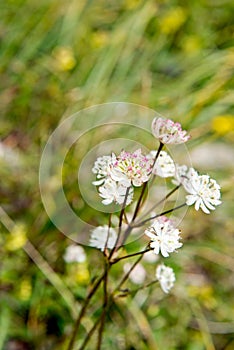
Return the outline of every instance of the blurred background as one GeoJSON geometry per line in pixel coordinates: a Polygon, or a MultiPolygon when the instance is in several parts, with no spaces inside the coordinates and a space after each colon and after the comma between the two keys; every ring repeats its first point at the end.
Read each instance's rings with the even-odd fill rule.
{"type": "MultiPolygon", "coordinates": [[[[114,308],[112,319],[108,319],[103,349],[139,350],[143,349],[228,350],[234,349],[234,302],[233,179],[234,158],[233,77],[234,59],[233,38],[233,21],[234,3],[230,0],[200,0],[194,1],[170,0],[108,0],[44,1],[6,0],[1,3],[0,50],[1,91],[0,96],[0,203],[0,243],[0,349],[12,350],[37,349],[65,349],[79,305],[86,293],[89,278],[97,274],[101,255],[90,249],[86,250],[87,257],[83,261],[67,263],[63,258],[66,247],[72,243],[52,225],[41,203],[38,181],[38,170],[41,153],[49,136],[61,121],[75,112],[95,104],[116,101],[132,102],[152,108],[164,116],[181,122],[184,128],[191,130],[192,138],[188,145],[193,164],[203,173],[208,173],[221,184],[223,205],[210,215],[189,210],[182,224],[184,243],[183,250],[168,260],[177,272],[177,282],[172,294],[165,297],[158,288],[154,287],[136,294],[131,301],[123,300],[114,308]]],[[[70,162],[72,176],[67,168],[67,198],[82,212],[85,208],[79,208],[79,195],[70,162]]],[[[83,336],[94,320],[87,315],[82,330],[83,336]]],[[[155,265],[145,260],[147,274],[154,274],[155,265]]],[[[95,305],[88,311],[95,316],[95,305]]],[[[86,212],[86,218],[92,221],[92,215],[86,212]]],[[[94,349],[91,343],[87,349],[94,349]]],[[[122,272],[115,270],[116,276],[122,272]]]]}

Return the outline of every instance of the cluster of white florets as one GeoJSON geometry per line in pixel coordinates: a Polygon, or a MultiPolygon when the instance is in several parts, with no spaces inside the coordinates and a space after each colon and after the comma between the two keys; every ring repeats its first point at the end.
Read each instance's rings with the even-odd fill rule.
{"type": "MultiPolygon", "coordinates": [[[[208,175],[200,175],[195,169],[182,165],[175,164],[172,158],[167,152],[160,150],[159,155],[157,150],[152,150],[148,154],[144,154],[140,148],[133,152],[128,152],[124,150],[118,155],[114,154],[98,157],[94,164],[92,172],[97,176],[93,184],[98,187],[98,192],[104,205],[108,205],[114,203],[121,205],[128,205],[132,203],[134,196],[134,188],[139,187],[148,182],[152,174],[159,177],[166,178],[172,177],[172,183],[177,186],[182,186],[186,192],[186,204],[189,206],[194,205],[196,210],[200,209],[207,214],[221,203],[220,196],[220,187],[215,180],[211,179],[208,175]]],[[[161,254],[164,258],[175,252],[182,246],[180,232],[175,226],[174,222],[163,215],[154,220],[148,228],[144,232],[146,236],[150,238],[149,245],[155,255],[161,254]]],[[[152,123],[152,133],[160,142],[161,146],[164,144],[180,144],[188,141],[190,137],[182,128],[180,124],[168,119],[159,118],[155,118],[152,123]]],[[[103,251],[106,249],[113,249],[118,239],[118,235],[114,228],[110,228],[107,226],[98,226],[91,233],[90,245],[103,251]]],[[[164,292],[168,293],[175,281],[175,275],[171,268],[161,264],[156,268],[156,276],[164,292]]]]}

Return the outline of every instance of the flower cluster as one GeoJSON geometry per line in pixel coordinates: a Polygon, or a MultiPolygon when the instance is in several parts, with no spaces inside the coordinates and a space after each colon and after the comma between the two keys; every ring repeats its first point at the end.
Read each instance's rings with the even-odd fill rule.
{"type": "Polygon", "coordinates": [[[174,252],[183,245],[179,242],[180,238],[180,231],[176,228],[171,220],[164,216],[161,216],[153,221],[151,226],[145,230],[145,234],[151,239],[150,246],[154,251],[155,254],[161,253],[163,257],[168,257],[170,253],[174,252]]]}
{"type": "Polygon", "coordinates": [[[95,163],[92,171],[96,176],[96,181],[93,182],[94,185],[99,186],[99,194],[102,199],[103,197],[102,204],[107,205],[112,203],[123,204],[124,202],[125,196],[127,196],[126,201],[126,205],[130,204],[133,199],[134,187],[140,187],[143,183],[148,181],[152,170],[152,166],[153,160],[142,154],[141,148],[133,152],[122,151],[117,157],[113,152],[111,156],[103,156],[98,158],[95,163]]]}
{"type": "Polygon", "coordinates": [[[173,287],[175,280],[175,275],[172,268],[170,267],[165,266],[164,264],[161,264],[157,266],[156,273],[156,277],[160,283],[162,289],[165,293],[169,293],[170,289],[173,287]]]}
{"type": "Polygon", "coordinates": [[[207,175],[199,175],[197,171],[193,168],[189,168],[185,165],[176,167],[175,179],[174,179],[173,183],[177,185],[182,185],[185,190],[188,194],[186,197],[186,203],[188,206],[195,205],[195,210],[202,209],[204,213],[209,214],[211,210],[215,210],[215,206],[219,205],[222,203],[220,199],[221,195],[220,191],[220,187],[216,181],[212,179],[207,175]]]}
{"type": "Polygon", "coordinates": [[[158,118],[154,118],[153,122],[152,123],[152,132],[155,137],[158,138],[161,143],[166,144],[179,144],[184,143],[188,141],[190,137],[187,133],[186,131],[182,130],[180,123],[176,122],[176,123],[169,119],[160,118],[160,117],[158,118]]]}
{"type": "MultiPolygon", "coordinates": [[[[118,234],[115,229],[106,225],[95,228],[91,231],[90,245],[99,249],[104,252],[107,249],[113,249],[118,242],[125,242],[127,235],[135,228],[128,223],[133,224],[139,210],[143,210],[141,201],[143,197],[145,188],[143,185],[148,183],[151,177],[171,178],[172,183],[177,186],[170,193],[170,195],[181,186],[186,192],[184,205],[194,205],[196,210],[200,209],[207,214],[221,203],[220,196],[220,187],[215,180],[211,179],[208,175],[200,175],[194,168],[176,164],[168,153],[162,149],[165,144],[181,144],[187,142],[190,137],[180,124],[168,119],[159,118],[154,119],[152,123],[152,133],[159,141],[159,150],[152,150],[147,154],[143,154],[142,150],[138,149],[132,152],[122,150],[119,155],[114,154],[98,157],[91,171],[95,174],[96,178],[93,184],[98,187],[98,192],[103,204],[106,205],[113,203],[126,206],[132,203],[134,196],[134,188],[142,186],[142,193],[138,200],[132,219],[127,218],[125,224],[128,230],[122,233],[122,220],[119,221],[118,234]],[[121,233],[123,240],[119,240],[121,233]]],[[[175,225],[173,221],[165,216],[163,212],[154,216],[142,221],[143,225],[148,221],[152,221],[150,225],[144,232],[145,236],[149,238],[148,246],[150,250],[152,261],[156,261],[160,254],[164,259],[182,247],[180,231],[175,225]]],[[[167,294],[173,286],[175,281],[175,275],[173,269],[161,263],[156,270],[156,277],[160,284],[163,291],[167,294]]],[[[146,276],[144,268],[139,264],[129,273],[129,277],[134,283],[139,284],[143,282],[146,276]]],[[[125,272],[129,271],[132,265],[127,263],[124,267],[125,272]]],[[[132,213],[124,212],[125,218],[132,213]]],[[[124,207],[120,212],[123,214],[124,207]]],[[[163,200],[168,199],[167,195],[163,200]]],[[[171,210],[172,211],[180,207],[171,210]]]]}
{"type": "MultiPolygon", "coordinates": [[[[163,178],[171,177],[175,175],[175,166],[174,162],[168,153],[164,151],[159,152],[159,156],[152,170],[152,172],[153,174],[163,178]]],[[[146,156],[150,159],[154,160],[156,156],[157,153],[158,152],[153,150],[146,156]]]]}
{"type": "Polygon", "coordinates": [[[91,233],[90,242],[90,246],[95,247],[103,251],[105,250],[105,248],[109,249],[113,249],[116,243],[117,239],[117,235],[116,231],[112,228],[110,228],[106,225],[102,226],[99,226],[92,230],[91,233]]]}

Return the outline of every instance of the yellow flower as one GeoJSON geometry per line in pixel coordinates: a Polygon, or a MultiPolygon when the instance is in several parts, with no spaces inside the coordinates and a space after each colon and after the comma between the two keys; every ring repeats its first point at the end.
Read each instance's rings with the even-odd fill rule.
{"type": "Polygon", "coordinates": [[[175,7],[167,12],[165,16],[161,19],[160,26],[162,32],[166,34],[170,34],[176,32],[183,24],[186,20],[187,16],[186,11],[181,7],[175,7]]]}
{"type": "Polygon", "coordinates": [[[86,264],[79,264],[79,266],[78,266],[76,271],[75,278],[76,282],[80,284],[84,284],[88,282],[89,280],[89,272],[87,267],[86,264]]]}
{"type": "Polygon", "coordinates": [[[93,47],[97,48],[101,48],[101,47],[105,46],[108,41],[108,33],[104,31],[95,31],[97,32],[93,32],[92,37],[92,41],[93,47]]]}
{"type": "Polygon", "coordinates": [[[202,47],[201,39],[196,35],[188,35],[183,38],[182,46],[185,52],[189,54],[191,54],[195,53],[201,49],[202,47]]]}
{"type": "Polygon", "coordinates": [[[230,132],[233,132],[234,130],[234,116],[232,115],[218,115],[220,116],[216,116],[212,121],[212,127],[213,131],[219,135],[224,135],[230,132]]]}
{"type": "Polygon", "coordinates": [[[19,291],[19,298],[22,300],[28,300],[30,297],[32,292],[32,288],[31,281],[28,279],[24,279],[20,282],[19,291]]]}
{"type": "Polygon", "coordinates": [[[23,247],[27,241],[26,230],[25,226],[22,224],[18,224],[13,228],[12,232],[8,235],[6,243],[5,248],[10,251],[14,251],[19,249],[23,247]]]}
{"type": "Polygon", "coordinates": [[[126,0],[125,4],[125,8],[129,10],[136,8],[141,2],[141,0],[126,0]]]}
{"type": "Polygon", "coordinates": [[[74,56],[74,54],[71,48],[67,47],[58,47],[54,50],[53,55],[56,61],[56,65],[59,70],[64,71],[68,71],[72,69],[73,69],[76,64],[76,60],[74,56]]]}
{"type": "Polygon", "coordinates": [[[211,286],[207,285],[202,285],[204,286],[189,286],[188,288],[188,292],[189,296],[197,298],[203,305],[209,309],[212,309],[216,307],[217,303],[214,297],[213,289],[211,286]]]}

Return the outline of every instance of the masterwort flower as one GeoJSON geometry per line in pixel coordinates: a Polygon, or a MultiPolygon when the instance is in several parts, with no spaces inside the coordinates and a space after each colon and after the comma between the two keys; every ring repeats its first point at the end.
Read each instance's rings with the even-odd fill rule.
{"type": "Polygon", "coordinates": [[[173,286],[176,279],[175,280],[175,275],[172,268],[170,267],[168,267],[163,264],[160,265],[156,267],[156,277],[158,280],[162,289],[165,293],[169,293],[170,290],[173,286]]]}
{"type": "Polygon", "coordinates": [[[180,238],[180,231],[174,227],[173,222],[169,219],[163,216],[155,220],[150,227],[145,230],[145,234],[151,239],[150,246],[153,250],[155,254],[159,254],[160,250],[163,257],[168,257],[170,252],[171,253],[175,251],[183,245],[179,242],[180,238]]]}
{"type": "Polygon", "coordinates": [[[92,230],[91,233],[90,242],[90,246],[95,247],[98,249],[101,249],[99,250],[104,251],[105,247],[111,249],[113,249],[116,243],[117,239],[117,235],[116,231],[112,228],[110,228],[106,225],[102,226],[99,226],[92,230]]]}
{"type": "Polygon", "coordinates": [[[63,257],[66,262],[69,263],[76,262],[81,263],[85,261],[86,259],[86,255],[84,250],[81,246],[75,245],[71,245],[67,247],[65,253],[63,257]]]}
{"type": "Polygon", "coordinates": [[[186,204],[190,206],[191,205],[195,204],[195,210],[202,209],[204,213],[209,214],[211,210],[216,210],[215,206],[219,205],[222,203],[220,199],[221,196],[220,191],[220,187],[216,181],[212,179],[207,175],[200,175],[196,175],[191,177],[183,183],[185,190],[190,194],[186,196],[186,204]]]}
{"type": "Polygon", "coordinates": [[[134,191],[132,186],[128,189],[125,185],[125,183],[118,183],[110,178],[108,178],[100,188],[99,186],[99,196],[103,198],[102,202],[104,205],[108,205],[112,203],[113,202],[119,204],[123,204],[126,196],[128,190],[128,193],[126,201],[126,205],[128,205],[132,202],[134,191]]]}
{"type": "MultiPolygon", "coordinates": [[[[153,174],[163,178],[171,177],[174,176],[175,172],[175,166],[174,162],[167,152],[163,151],[160,151],[159,156],[156,162],[152,171],[153,174]]],[[[157,153],[157,151],[152,151],[146,156],[150,159],[154,160],[157,153]]]]}
{"type": "Polygon", "coordinates": [[[94,183],[92,184],[98,186],[104,183],[106,179],[110,176],[110,166],[116,161],[116,157],[114,153],[113,152],[111,156],[109,155],[102,156],[97,158],[92,169],[92,172],[97,175],[96,176],[97,180],[91,183],[94,183]]]}
{"type": "Polygon", "coordinates": [[[190,137],[185,130],[182,130],[181,124],[177,122],[176,123],[169,119],[164,119],[160,117],[155,117],[152,123],[152,132],[155,137],[158,138],[161,143],[166,144],[179,144],[187,142],[190,137]]]}
{"type": "Polygon", "coordinates": [[[151,168],[153,161],[142,154],[141,149],[131,152],[122,151],[116,159],[116,161],[113,165],[111,171],[111,176],[113,180],[120,182],[126,186],[126,187],[130,187],[132,185],[138,187],[142,185],[143,183],[148,181],[151,173],[151,168]]]}
{"type": "Polygon", "coordinates": [[[175,167],[175,171],[174,178],[172,181],[172,183],[178,186],[178,185],[182,185],[186,188],[186,184],[190,182],[192,179],[193,178],[198,176],[198,175],[197,171],[193,168],[192,167],[190,168],[185,165],[176,165],[175,167]]]}

